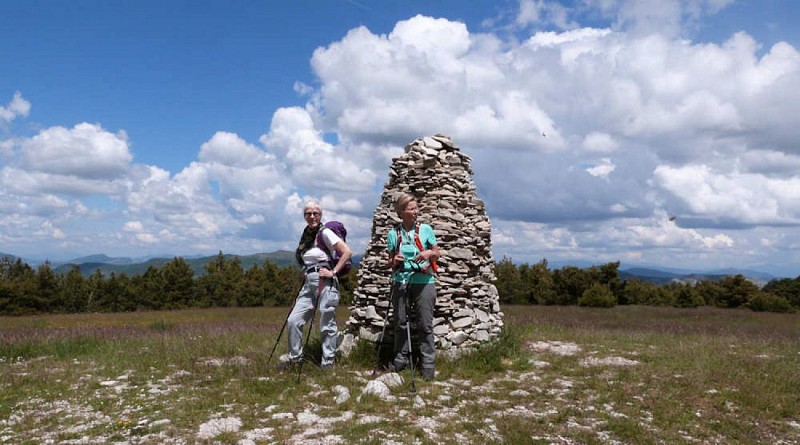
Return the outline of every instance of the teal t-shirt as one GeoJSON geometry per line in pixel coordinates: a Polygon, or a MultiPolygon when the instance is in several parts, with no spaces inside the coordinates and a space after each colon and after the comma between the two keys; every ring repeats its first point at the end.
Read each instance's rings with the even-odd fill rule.
{"type": "MultiPolygon", "coordinates": [[[[399,228],[401,238],[400,251],[406,259],[403,270],[393,272],[393,281],[401,281],[404,274],[410,274],[411,277],[409,282],[415,284],[425,284],[435,282],[435,277],[428,266],[428,273],[417,272],[412,274],[408,271],[412,270],[412,261],[420,252],[415,243],[415,230],[407,231],[400,226],[395,226],[389,232],[387,238],[387,248],[388,252],[396,252],[398,243],[397,234],[399,228]]],[[[424,250],[428,249],[437,244],[436,238],[433,230],[430,225],[424,224],[419,224],[419,238],[424,250]]],[[[428,260],[420,263],[414,263],[413,270],[422,269],[429,265],[428,260]]]]}

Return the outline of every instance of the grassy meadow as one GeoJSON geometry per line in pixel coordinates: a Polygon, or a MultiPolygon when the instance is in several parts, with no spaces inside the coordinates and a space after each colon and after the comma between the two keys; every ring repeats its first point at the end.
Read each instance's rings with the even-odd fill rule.
{"type": "MultiPolygon", "coordinates": [[[[266,363],[289,308],[219,309],[129,313],[0,317],[0,444],[79,443],[182,444],[340,443],[555,444],[800,444],[800,315],[709,308],[685,309],[627,306],[606,309],[554,306],[506,306],[504,335],[477,351],[457,358],[437,358],[437,380],[428,383],[416,378],[413,393],[408,369],[400,374],[403,382],[392,382],[392,374],[373,375],[375,349],[363,344],[328,374],[307,363],[298,379],[297,373],[276,370],[277,357],[286,351],[285,334],[269,367],[266,363]],[[375,394],[366,389],[376,377],[389,385],[389,394],[375,394]]],[[[347,308],[341,306],[338,318],[341,330],[347,317],[347,308]]]]}

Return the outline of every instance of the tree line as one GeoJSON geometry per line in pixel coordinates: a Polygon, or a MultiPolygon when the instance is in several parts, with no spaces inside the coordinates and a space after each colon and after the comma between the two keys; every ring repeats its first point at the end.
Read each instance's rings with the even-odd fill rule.
{"type": "MultiPolygon", "coordinates": [[[[118,312],[124,311],[222,307],[284,306],[292,303],[302,284],[300,268],[296,266],[280,266],[268,261],[244,269],[238,257],[226,258],[221,252],[204,266],[204,273],[196,277],[189,263],[179,256],[161,266],[149,266],[144,273],[130,276],[124,273],[102,273],[99,269],[85,278],[76,265],[66,273],[56,273],[49,262],[43,263],[35,269],[21,260],[7,257],[0,259],[0,314],[19,315],[42,313],[118,312]]],[[[355,272],[340,278],[340,292],[343,300],[349,301],[355,282],[355,272]]]]}
{"type": "MultiPolygon", "coordinates": [[[[125,311],[220,307],[290,306],[302,283],[301,269],[296,266],[279,266],[269,261],[244,268],[237,257],[226,258],[221,252],[204,266],[204,273],[198,276],[184,259],[177,257],[161,266],[151,266],[142,274],[129,276],[124,273],[102,273],[99,269],[86,278],[76,266],[67,273],[56,273],[50,263],[43,263],[35,269],[20,259],[0,258],[0,315],[19,315],[45,313],[115,312],[125,311]]],[[[571,266],[550,270],[545,259],[533,265],[525,263],[516,266],[509,258],[504,258],[496,264],[497,287],[501,304],[577,305],[599,307],[631,304],[682,307],[710,306],[732,308],[745,307],[758,311],[792,312],[800,307],[800,278],[773,280],[761,289],[741,275],[728,276],[718,281],[657,285],[634,279],[620,280],[617,261],[584,269],[571,266]]],[[[357,283],[357,267],[340,279],[341,302],[349,305],[357,283]]]]}
{"type": "Polygon", "coordinates": [[[508,258],[504,258],[496,264],[497,285],[501,304],[577,305],[597,307],[608,307],[627,304],[680,307],[710,306],[728,308],[745,307],[755,311],[793,312],[800,307],[800,278],[772,280],[761,289],[741,274],[728,276],[716,281],[677,282],[661,285],[652,284],[638,279],[621,280],[619,276],[619,262],[612,262],[602,265],[585,268],[567,266],[554,270],[549,269],[546,259],[530,266],[527,262],[517,266],[508,258]]]}

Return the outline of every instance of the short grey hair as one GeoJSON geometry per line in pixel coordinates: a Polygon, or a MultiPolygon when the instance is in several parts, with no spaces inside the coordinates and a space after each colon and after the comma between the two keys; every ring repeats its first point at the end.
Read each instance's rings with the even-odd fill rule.
{"type": "Polygon", "coordinates": [[[318,201],[312,200],[308,200],[305,204],[303,208],[303,212],[304,212],[309,209],[314,209],[319,210],[322,214],[322,210],[321,206],[318,201]]]}

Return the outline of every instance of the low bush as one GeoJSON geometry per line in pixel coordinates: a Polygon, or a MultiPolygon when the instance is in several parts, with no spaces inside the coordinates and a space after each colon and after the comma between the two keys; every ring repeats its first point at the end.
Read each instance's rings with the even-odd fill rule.
{"type": "Polygon", "coordinates": [[[792,306],[786,298],[768,293],[762,292],[750,298],[746,305],[748,307],[753,311],[760,312],[792,313],[794,310],[792,306]]]}
{"type": "Polygon", "coordinates": [[[616,298],[611,290],[605,285],[598,283],[594,283],[583,293],[578,302],[579,306],[596,307],[606,307],[606,308],[615,306],[617,302],[616,298]]]}

